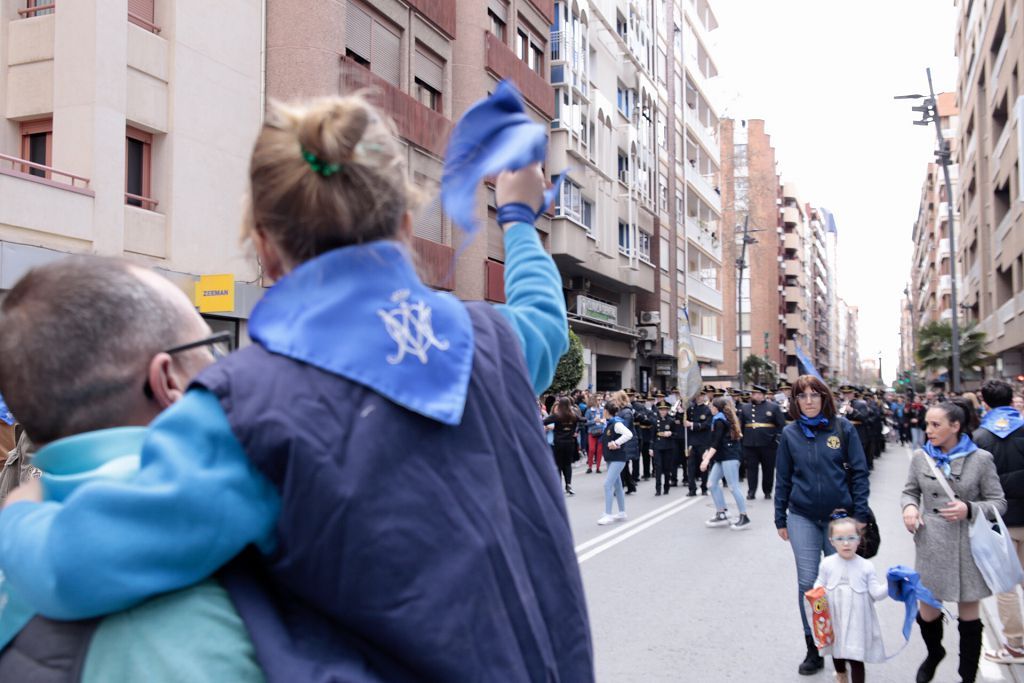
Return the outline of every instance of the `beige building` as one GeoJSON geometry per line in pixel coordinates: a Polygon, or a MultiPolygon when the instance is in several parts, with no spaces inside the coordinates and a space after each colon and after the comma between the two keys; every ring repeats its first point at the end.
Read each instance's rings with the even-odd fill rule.
{"type": "Polygon", "coordinates": [[[181,0],[27,0],[0,2],[0,101],[5,109],[0,129],[0,288],[6,289],[29,268],[76,252],[125,256],[160,269],[191,294],[193,283],[200,274],[230,274],[236,289],[234,309],[221,312],[213,326],[238,333],[261,291],[255,258],[241,248],[238,237],[248,157],[262,117],[261,9],[259,3],[226,4],[181,0]]]}
{"type": "Polygon", "coordinates": [[[959,18],[955,45],[960,67],[957,96],[961,121],[956,156],[960,178],[957,194],[961,224],[956,247],[963,287],[959,291],[965,321],[977,322],[988,337],[988,350],[996,359],[988,373],[1011,377],[1024,371],[1024,186],[1022,158],[1024,151],[1024,131],[1021,120],[1024,110],[1024,31],[1021,20],[1022,0],[991,0],[987,2],[959,2],[959,18]]]}

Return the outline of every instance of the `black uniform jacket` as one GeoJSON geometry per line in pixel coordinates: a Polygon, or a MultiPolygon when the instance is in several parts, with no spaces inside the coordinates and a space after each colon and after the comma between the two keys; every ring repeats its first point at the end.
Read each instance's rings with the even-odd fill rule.
{"type": "Polygon", "coordinates": [[[767,447],[776,446],[781,429],[785,426],[785,419],[780,407],[774,401],[766,400],[758,404],[744,404],[740,406],[740,412],[739,416],[743,433],[742,440],[742,445],[748,447],[767,447]]]}
{"type": "Polygon", "coordinates": [[[672,432],[674,427],[674,418],[668,415],[663,417],[659,415],[654,430],[653,448],[656,450],[671,450],[675,448],[675,444],[671,435],[666,437],[657,435],[660,432],[672,432]]]}
{"type": "Polygon", "coordinates": [[[709,405],[705,405],[693,404],[687,410],[686,417],[693,425],[689,430],[689,446],[708,447],[711,443],[711,427],[712,415],[709,405]]]}

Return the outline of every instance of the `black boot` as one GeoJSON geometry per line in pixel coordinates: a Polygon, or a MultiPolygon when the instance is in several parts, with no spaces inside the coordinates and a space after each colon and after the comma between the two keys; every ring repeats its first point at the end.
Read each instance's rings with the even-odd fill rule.
{"type": "Polygon", "coordinates": [[[807,650],[806,656],[799,666],[798,671],[799,675],[813,675],[824,667],[824,659],[819,653],[811,635],[805,635],[805,639],[807,650]]]}
{"type": "Polygon", "coordinates": [[[926,646],[928,654],[925,660],[919,667],[916,678],[917,683],[927,683],[931,681],[939,664],[946,654],[945,650],[942,646],[943,629],[942,616],[931,622],[924,621],[919,614],[917,620],[921,634],[926,646]]]}
{"type": "Polygon", "coordinates": [[[966,620],[960,619],[958,627],[960,638],[960,652],[959,673],[963,683],[975,683],[982,646],[982,636],[983,626],[981,620],[966,620]]]}

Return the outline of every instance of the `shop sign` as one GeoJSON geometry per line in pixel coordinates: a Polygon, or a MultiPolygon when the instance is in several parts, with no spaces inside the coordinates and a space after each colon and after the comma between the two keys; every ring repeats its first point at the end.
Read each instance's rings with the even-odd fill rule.
{"type": "Polygon", "coordinates": [[[657,361],[655,364],[655,374],[659,376],[668,376],[673,374],[672,361],[657,361]]]}
{"type": "Polygon", "coordinates": [[[617,306],[581,295],[576,299],[577,314],[583,317],[606,323],[617,324],[618,320],[617,313],[617,306]]]}
{"type": "Polygon", "coordinates": [[[216,313],[233,312],[235,307],[235,282],[233,274],[218,274],[216,275],[202,275],[195,285],[194,298],[194,303],[201,313],[216,313]]]}

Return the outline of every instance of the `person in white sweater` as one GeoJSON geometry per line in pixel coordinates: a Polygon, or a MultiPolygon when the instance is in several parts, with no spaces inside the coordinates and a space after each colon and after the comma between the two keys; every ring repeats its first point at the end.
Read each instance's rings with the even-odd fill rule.
{"type": "Polygon", "coordinates": [[[862,683],[865,679],[864,662],[883,663],[886,658],[879,621],[874,603],[887,597],[887,584],[878,577],[872,563],[856,554],[860,539],[856,520],[848,516],[845,510],[835,510],[829,529],[830,542],[838,552],[823,559],[814,586],[825,587],[834,635],[834,643],[822,650],[822,654],[833,656],[839,683],[862,683]],[[847,663],[850,671],[847,678],[847,663]]]}
{"type": "Polygon", "coordinates": [[[620,475],[628,460],[627,445],[634,437],[633,433],[617,415],[620,407],[615,401],[607,401],[605,405],[605,428],[602,437],[603,448],[607,465],[607,472],[604,484],[605,514],[596,522],[601,526],[626,519],[625,498],[620,475]],[[618,505],[619,513],[612,515],[612,503],[613,493],[618,505]]]}

